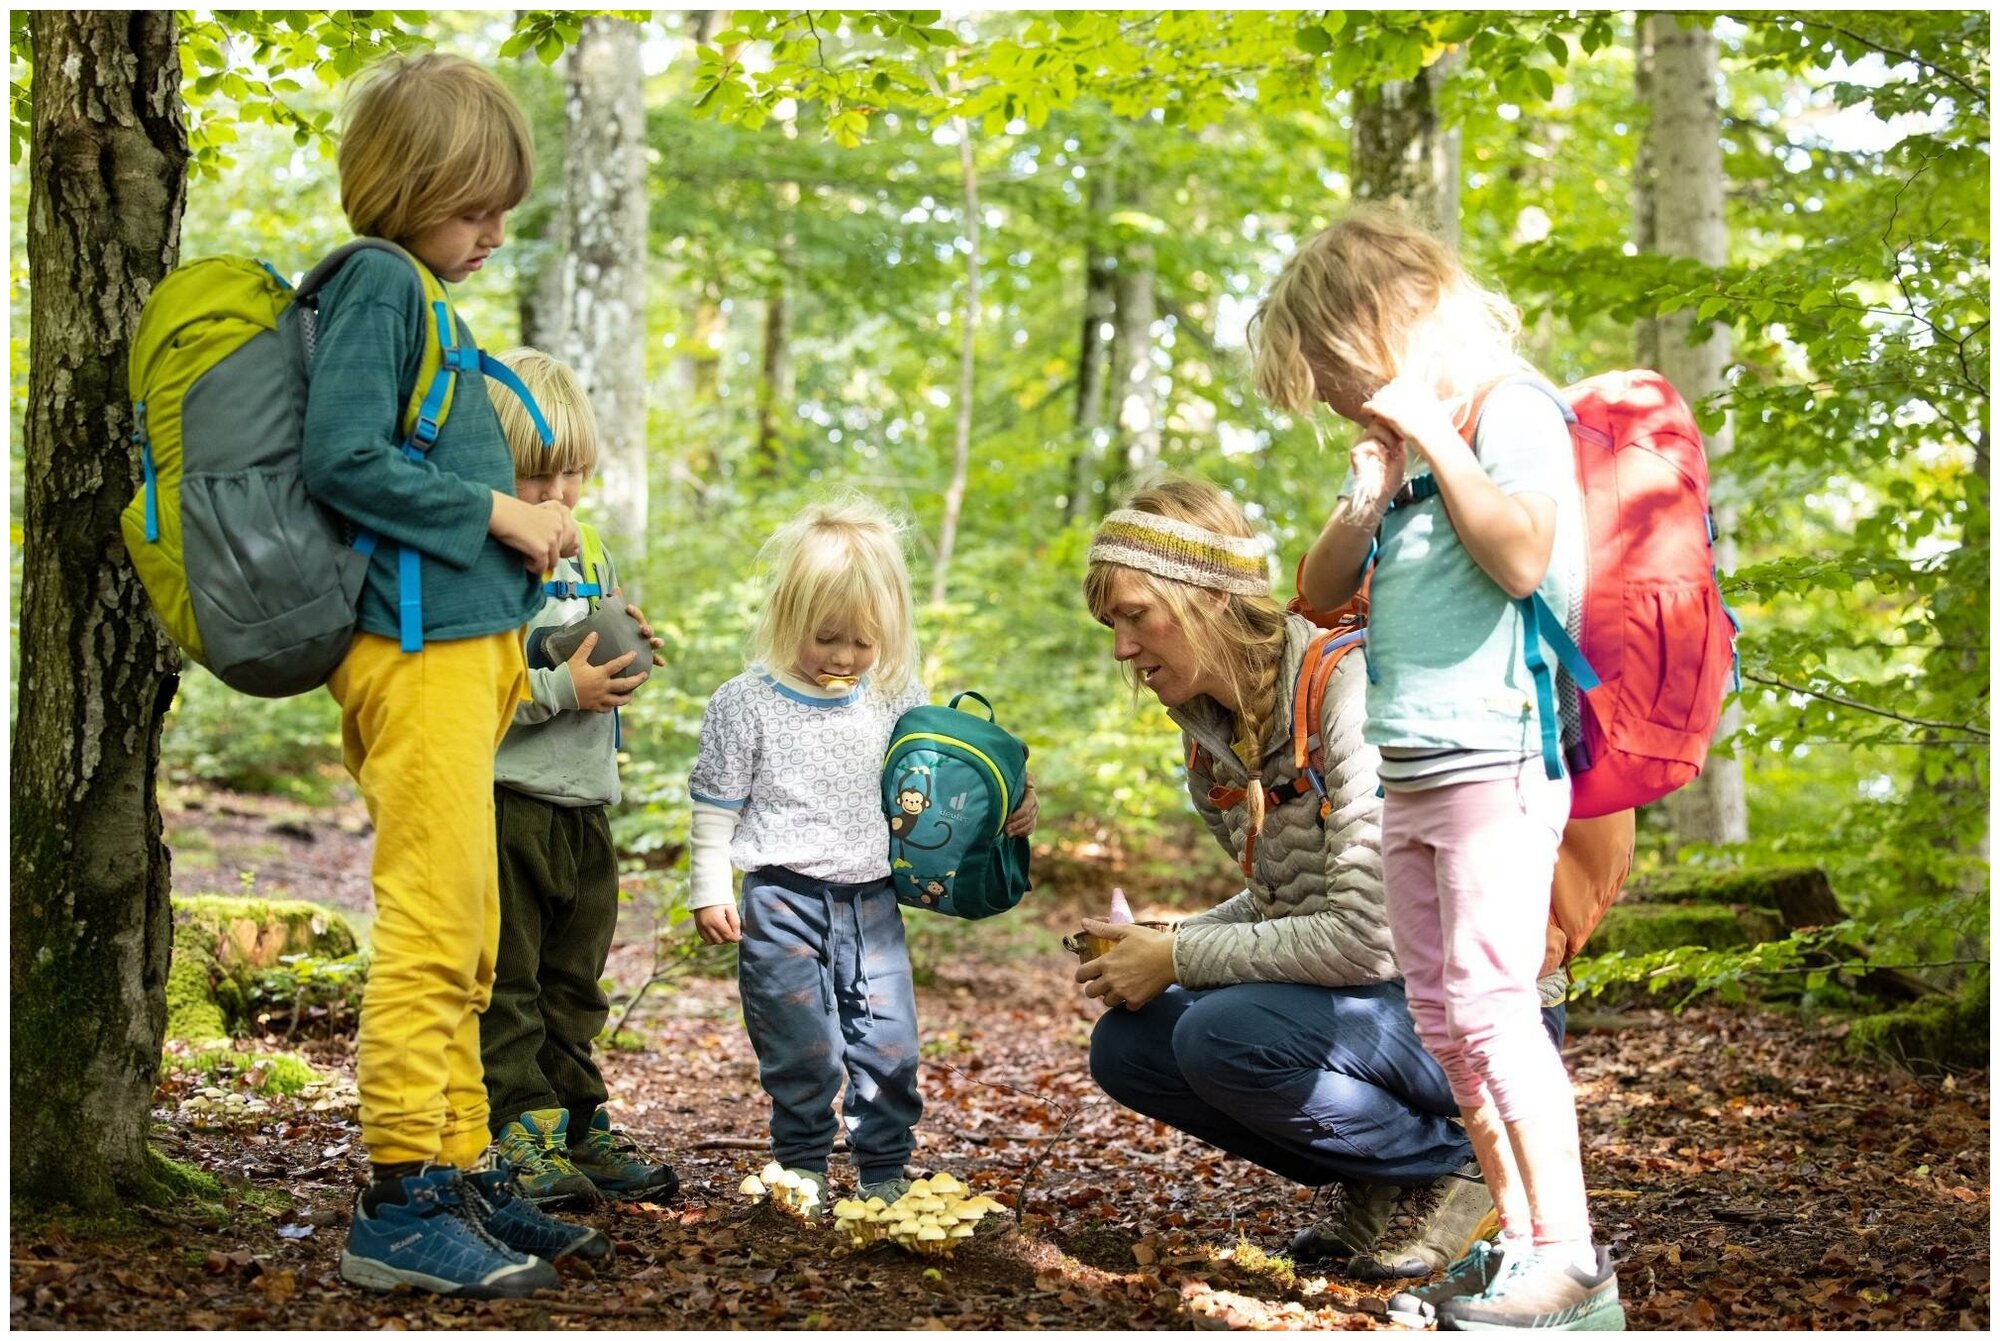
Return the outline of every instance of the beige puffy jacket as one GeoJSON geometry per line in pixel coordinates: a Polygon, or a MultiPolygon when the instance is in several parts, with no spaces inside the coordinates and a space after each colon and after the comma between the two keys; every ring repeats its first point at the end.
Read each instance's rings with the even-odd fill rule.
{"type": "MultiPolygon", "coordinates": [[[[1215,908],[1179,923],[1173,944],[1176,982],[1195,989],[1256,981],[1305,983],[1329,987],[1357,986],[1399,977],[1384,912],[1381,874],[1377,752],[1361,739],[1365,713],[1365,657],[1357,652],[1344,656],[1327,688],[1320,727],[1324,781],[1334,807],[1322,826],[1317,796],[1310,793],[1270,808],[1256,848],[1252,886],[1215,908]]],[[[1231,748],[1233,718],[1204,695],[1170,711],[1188,746],[1197,746],[1210,777],[1191,773],[1188,786],[1198,812],[1232,859],[1240,861],[1248,829],[1248,805],[1221,811],[1209,798],[1209,787],[1242,788],[1249,776],[1231,748]]],[[[1288,615],[1284,659],[1276,682],[1283,688],[1265,733],[1263,780],[1268,788],[1286,788],[1297,775],[1292,756],[1292,712],[1295,684],[1305,647],[1318,630],[1303,618],[1288,615]]]]}

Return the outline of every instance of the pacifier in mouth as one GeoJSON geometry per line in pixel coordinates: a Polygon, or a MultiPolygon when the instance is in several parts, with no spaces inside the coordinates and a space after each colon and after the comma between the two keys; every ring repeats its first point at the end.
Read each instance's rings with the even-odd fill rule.
{"type": "Polygon", "coordinates": [[[851,690],[858,685],[859,676],[841,676],[822,673],[814,677],[816,681],[822,688],[837,690],[851,690]]]}

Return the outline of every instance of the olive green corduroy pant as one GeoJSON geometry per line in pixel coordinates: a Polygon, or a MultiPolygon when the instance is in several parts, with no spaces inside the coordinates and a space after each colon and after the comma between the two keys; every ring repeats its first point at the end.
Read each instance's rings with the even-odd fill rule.
{"type": "Polygon", "coordinates": [[[591,1044],[606,1022],[610,1003],[600,983],[618,918],[617,866],[605,806],[560,807],[501,785],[494,792],[499,849],[500,939],[491,1003],[480,1019],[480,1047],[489,1104],[489,1125],[494,1134],[525,1111],[561,1108],[571,1112],[569,1131],[580,1135],[606,1096],[604,1081],[591,1056],[591,1044]]]}

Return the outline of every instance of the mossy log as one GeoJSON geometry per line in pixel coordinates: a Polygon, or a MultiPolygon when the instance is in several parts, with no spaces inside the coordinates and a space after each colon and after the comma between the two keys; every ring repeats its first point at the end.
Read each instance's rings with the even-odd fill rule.
{"type": "MultiPolygon", "coordinates": [[[[1675,872],[1638,881],[1607,914],[1590,939],[1585,953],[1601,954],[1616,950],[1637,955],[1684,945],[1723,950],[1777,940],[1794,931],[1835,925],[1848,917],[1823,870],[1815,867],[1784,867],[1743,870],[1675,872]]],[[[1861,989],[1885,1001],[1910,1002],[1942,995],[1942,990],[1906,971],[1880,968],[1860,975],[1861,989]]],[[[1846,949],[1854,956],[1867,954],[1866,946],[1851,940],[1846,949]]]]}
{"type": "Polygon", "coordinates": [[[338,959],[354,955],[358,944],[353,930],[338,912],[309,902],[204,895],[173,901],[174,935],[167,990],[169,1010],[167,1037],[200,1044],[221,1040],[250,1019],[261,975],[286,971],[286,961],[297,956],[338,959]]]}
{"type": "Polygon", "coordinates": [[[1890,1012],[1864,1017],[1853,1024],[1845,1044],[1852,1053],[1890,1060],[1921,1073],[1986,1067],[1990,1053],[1990,981],[1982,975],[1958,994],[1933,997],[1890,1012]]]}

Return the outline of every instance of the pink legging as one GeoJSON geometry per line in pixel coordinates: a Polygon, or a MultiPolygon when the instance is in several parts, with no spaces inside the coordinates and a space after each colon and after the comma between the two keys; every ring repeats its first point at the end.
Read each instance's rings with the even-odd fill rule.
{"type": "Polygon", "coordinates": [[[1551,1096],[1569,1093],[1569,1078],[1541,1020],[1535,979],[1544,955],[1555,855],[1569,811],[1569,780],[1547,780],[1536,763],[1514,778],[1384,794],[1381,834],[1387,915],[1416,1033],[1444,1070],[1455,1099],[1467,1112],[1490,1100],[1506,1123],[1533,1116],[1551,1096]]]}

